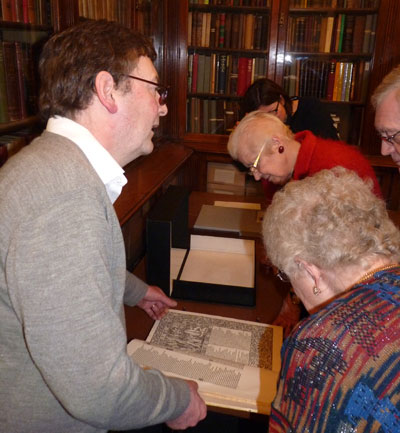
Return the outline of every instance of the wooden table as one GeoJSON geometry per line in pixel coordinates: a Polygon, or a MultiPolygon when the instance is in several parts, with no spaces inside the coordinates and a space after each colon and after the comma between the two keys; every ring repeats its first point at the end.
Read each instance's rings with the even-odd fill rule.
{"type": "MultiPolygon", "coordinates": [[[[240,319],[265,323],[270,323],[275,319],[279,312],[284,298],[289,290],[289,285],[282,282],[276,277],[272,273],[270,268],[263,263],[264,249],[261,238],[256,238],[256,303],[255,307],[248,307],[233,305],[201,302],[185,300],[177,300],[178,304],[177,309],[240,319]]],[[[213,204],[215,200],[228,201],[243,201],[260,203],[263,199],[259,197],[242,197],[219,194],[214,194],[202,192],[191,192],[189,200],[189,227],[193,227],[195,221],[200,211],[202,204],[213,204]]],[[[134,338],[145,339],[153,325],[153,321],[140,309],[133,307],[126,307],[127,336],[129,341],[134,338]]],[[[141,278],[145,280],[145,258],[133,272],[141,278]]]]}

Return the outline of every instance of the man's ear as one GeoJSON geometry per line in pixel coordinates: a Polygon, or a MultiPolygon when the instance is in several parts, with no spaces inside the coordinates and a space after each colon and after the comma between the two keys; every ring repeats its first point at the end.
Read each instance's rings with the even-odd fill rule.
{"type": "Polygon", "coordinates": [[[319,267],[302,259],[298,258],[295,260],[299,267],[303,269],[314,282],[314,286],[319,287],[320,280],[321,276],[321,271],[319,267]]]}
{"type": "Polygon", "coordinates": [[[100,102],[109,112],[113,114],[117,112],[118,108],[117,104],[113,97],[114,87],[114,82],[113,78],[110,73],[105,71],[102,71],[97,74],[95,81],[95,89],[100,102]]]}

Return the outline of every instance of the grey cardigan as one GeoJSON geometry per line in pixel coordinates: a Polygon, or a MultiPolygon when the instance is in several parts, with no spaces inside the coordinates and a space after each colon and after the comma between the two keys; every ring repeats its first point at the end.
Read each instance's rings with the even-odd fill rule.
{"type": "Polygon", "coordinates": [[[189,388],[183,380],[166,378],[157,370],[144,371],[127,356],[123,302],[133,306],[143,297],[147,286],[131,274],[127,275],[123,239],[118,220],[103,184],[80,149],[68,139],[45,131],[41,136],[6,163],[0,170],[0,432],[50,433],[99,432],[137,428],[175,418],[185,410],[189,402],[189,388]]]}

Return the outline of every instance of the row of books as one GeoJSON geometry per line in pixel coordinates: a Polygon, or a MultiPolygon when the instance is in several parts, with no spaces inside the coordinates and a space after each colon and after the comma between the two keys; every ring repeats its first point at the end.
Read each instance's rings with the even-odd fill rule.
{"type": "Polygon", "coordinates": [[[110,21],[116,21],[129,27],[131,26],[131,0],[79,0],[78,6],[79,14],[80,16],[91,19],[106,19],[110,21]]]}
{"type": "Polygon", "coordinates": [[[34,67],[35,49],[32,44],[13,41],[2,41],[0,44],[0,123],[5,122],[21,120],[28,116],[33,115],[37,112],[37,108],[36,104],[37,98],[37,78],[34,67]]]}
{"type": "Polygon", "coordinates": [[[187,132],[210,134],[230,134],[239,118],[239,105],[238,101],[234,101],[214,99],[190,98],[187,103],[187,132]]]}
{"type": "Polygon", "coordinates": [[[340,8],[377,8],[379,5],[379,0],[290,0],[289,6],[295,8],[321,7],[340,8]]]}
{"type": "Polygon", "coordinates": [[[23,1],[13,0],[0,0],[0,20],[10,22],[17,22],[29,24],[34,24],[47,26],[51,26],[51,0],[27,0],[23,1]]]}
{"type": "Polygon", "coordinates": [[[270,0],[189,0],[189,4],[193,5],[197,4],[204,5],[212,5],[233,6],[242,6],[265,7],[270,7],[270,0]]]}
{"type": "Polygon", "coordinates": [[[298,59],[291,64],[285,64],[284,87],[290,96],[310,96],[322,99],[337,101],[349,101],[365,102],[370,71],[370,62],[366,61],[358,61],[354,62],[338,61],[334,59],[327,61],[308,59],[298,59]]]}
{"type": "Polygon", "coordinates": [[[358,15],[346,14],[338,14],[335,16],[324,17],[320,15],[294,16],[289,16],[287,39],[287,46],[289,51],[306,52],[339,53],[369,54],[373,52],[375,41],[375,35],[377,20],[377,14],[358,15]]]}
{"type": "Polygon", "coordinates": [[[259,50],[265,50],[268,45],[269,16],[265,14],[225,13],[193,11],[189,11],[188,16],[188,44],[192,46],[219,48],[259,50]]]}
{"type": "Polygon", "coordinates": [[[267,61],[266,57],[256,58],[240,57],[236,55],[221,54],[215,53],[208,55],[194,53],[188,55],[188,93],[201,93],[222,94],[232,96],[243,96],[246,90],[255,80],[266,76],[267,72],[267,61]]]}

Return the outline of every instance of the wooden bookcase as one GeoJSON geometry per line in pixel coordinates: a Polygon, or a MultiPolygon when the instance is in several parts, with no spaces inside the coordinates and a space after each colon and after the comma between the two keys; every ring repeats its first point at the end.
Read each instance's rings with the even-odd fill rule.
{"type": "MultiPolygon", "coordinates": [[[[354,70],[358,72],[359,64],[367,65],[369,75],[368,79],[362,80],[363,86],[350,101],[332,101],[324,95],[316,95],[341,119],[339,129],[343,138],[350,143],[358,145],[364,154],[371,157],[371,161],[376,168],[383,185],[392,185],[385,177],[393,178],[396,169],[389,158],[380,156],[380,143],[375,134],[373,119],[374,114],[369,102],[371,93],[385,75],[396,65],[400,63],[400,52],[397,48],[400,43],[400,27],[396,24],[400,16],[400,2],[396,0],[379,0],[375,1],[343,0],[273,0],[266,2],[266,6],[253,6],[262,4],[256,1],[238,2],[227,0],[203,2],[199,0],[194,4],[189,0],[166,0],[165,4],[168,27],[166,35],[166,44],[165,59],[170,72],[171,96],[169,103],[170,113],[174,113],[174,119],[169,118],[168,135],[173,138],[182,141],[196,151],[193,157],[193,170],[199,174],[195,188],[205,191],[207,167],[209,162],[231,162],[226,150],[228,134],[217,134],[193,132],[189,116],[193,99],[238,102],[238,95],[232,95],[229,89],[220,94],[205,92],[193,92],[190,82],[193,78],[193,74],[190,70],[191,55],[195,53],[206,55],[216,54],[229,56],[262,57],[266,59],[266,76],[284,86],[288,84],[289,58],[293,58],[295,63],[307,59],[315,64],[331,61],[338,63],[351,63],[354,70]],[[332,16],[335,23],[335,17],[340,15],[353,18],[360,16],[372,16],[376,22],[375,38],[371,38],[366,52],[340,52],[335,48],[329,53],[320,52],[305,46],[292,48],[288,35],[292,21],[297,18],[303,17],[309,20],[332,16]],[[225,47],[205,47],[193,44],[193,36],[193,17],[194,12],[235,14],[250,13],[255,15],[261,13],[269,17],[266,50],[244,50],[225,47]]],[[[389,187],[385,186],[384,195],[390,207],[395,201],[396,191],[389,187]]]]}
{"type": "MultiPolygon", "coordinates": [[[[369,64],[369,80],[365,81],[362,97],[356,97],[349,101],[328,101],[323,95],[319,95],[340,117],[343,138],[352,143],[358,144],[365,155],[372,155],[371,160],[379,173],[389,203],[395,202],[396,191],[392,188],[395,170],[389,158],[384,158],[379,155],[380,146],[373,128],[374,112],[369,103],[370,95],[386,73],[400,62],[400,28],[397,23],[400,16],[400,2],[396,0],[382,0],[367,4],[368,0],[346,0],[352,7],[339,7],[341,0],[336,0],[336,7],[332,8],[333,0],[209,0],[207,5],[198,0],[196,5],[185,0],[103,0],[95,2],[87,0],[36,0],[48,4],[48,16],[52,17],[49,24],[37,24],[11,21],[4,19],[4,11],[0,19],[0,28],[3,37],[12,33],[29,38],[38,33],[43,41],[52,33],[63,29],[77,22],[80,18],[94,14],[94,18],[104,18],[118,19],[124,24],[142,31],[153,39],[158,55],[156,66],[162,82],[170,85],[168,103],[169,115],[162,119],[157,134],[159,142],[165,139],[180,142],[195,150],[190,162],[191,186],[196,189],[206,190],[207,162],[231,162],[226,150],[227,133],[236,119],[239,98],[231,77],[225,78],[225,88],[203,88],[200,92],[189,87],[189,63],[194,54],[218,58],[228,62],[228,71],[232,72],[232,67],[238,58],[255,59],[262,63],[262,73],[282,85],[288,85],[290,67],[289,56],[300,64],[304,60],[314,62],[317,72],[322,63],[334,60],[355,65],[361,62],[369,64]],[[376,16],[375,43],[370,44],[372,51],[364,53],[338,52],[322,53],[306,47],[293,47],[288,36],[293,21],[301,17],[308,20],[338,15],[353,16],[376,16]],[[200,13],[217,16],[224,14],[231,17],[231,37],[233,18],[253,16],[262,21],[267,27],[254,47],[225,44],[225,38],[221,46],[206,46],[201,39],[189,37],[189,18],[193,36],[193,16],[200,13]],[[210,111],[210,107],[204,108],[204,101],[215,101],[229,114],[224,123],[224,134],[210,134],[210,129],[192,131],[188,113],[193,105],[199,107],[203,104],[201,112],[210,111]],[[107,15],[110,3],[114,8],[111,16],[107,15]]],[[[0,136],[27,134],[27,141],[43,127],[32,109],[29,113],[17,120],[0,122],[0,136]]]]}
{"type": "Polygon", "coordinates": [[[0,139],[0,165],[23,146],[29,143],[33,137],[40,133],[44,126],[37,115],[37,104],[39,80],[37,69],[37,65],[41,49],[44,43],[50,35],[71,25],[77,20],[76,10],[71,5],[68,0],[36,0],[29,2],[0,0],[0,139]]]}
{"type": "Polygon", "coordinates": [[[297,0],[290,0],[286,24],[286,33],[284,61],[283,85],[289,96],[308,96],[315,97],[326,103],[337,125],[341,139],[351,144],[360,145],[360,132],[363,116],[363,109],[367,101],[367,92],[375,45],[379,0],[356,0],[336,2],[337,6],[333,9],[331,1],[322,0],[305,2],[297,0]],[[304,6],[310,3],[310,7],[304,6]]]}
{"type": "Polygon", "coordinates": [[[221,4],[201,4],[190,0],[188,14],[188,55],[186,132],[194,133],[229,134],[238,120],[239,100],[253,80],[267,76],[268,67],[269,28],[271,20],[270,11],[271,0],[264,0],[257,3],[261,6],[239,5],[239,1],[232,6],[221,4]]]}
{"type": "MultiPolygon", "coordinates": [[[[76,23],[81,19],[86,18],[115,20],[126,26],[135,28],[152,38],[158,54],[155,64],[160,74],[162,82],[163,71],[166,66],[164,60],[163,35],[164,11],[161,0],[152,1],[148,0],[34,0],[30,2],[0,0],[0,167],[6,159],[32,140],[32,138],[41,132],[45,125],[39,120],[37,104],[39,80],[37,66],[41,48],[50,35],[76,23]],[[29,8],[28,4],[34,7],[29,8]]],[[[164,119],[161,119],[160,126],[156,133],[156,139],[163,136],[164,119]]]]}

